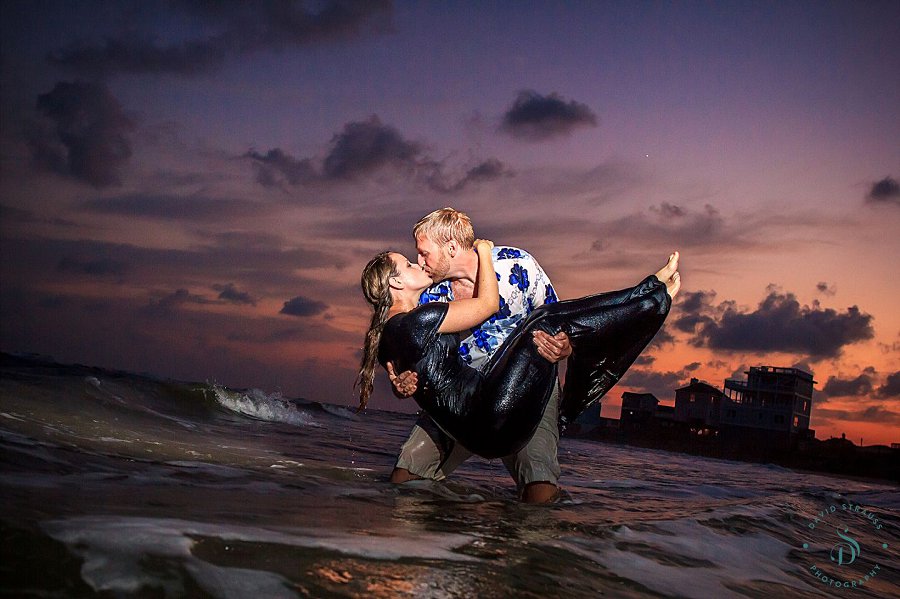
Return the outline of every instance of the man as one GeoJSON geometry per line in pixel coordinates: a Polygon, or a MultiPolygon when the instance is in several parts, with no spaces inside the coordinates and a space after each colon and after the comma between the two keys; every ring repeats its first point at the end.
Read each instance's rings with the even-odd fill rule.
{"type": "MultiPolygon", "coordinates": [[[[474,368],[481,368],[521,320],[537,307],[558,300],[549,279],[536,261],[524,250],[496,245],[493,251],[493,259],[500,287],[500,311],[473,330],[460,344],[460,356],[474,368]]],[[[468,215],[450,208],[433,211],[413,227],[419,263],[436,283],[422,295],[420,302],[447,301],[472,297],[477,273],[477,256],[473,250],[474,232],[468,215]]],[[[560,388],[557,384],[549,401],[541,422],[529,443],[516,454],[503,458],[504,464],[517,484],[522,500],[527,503],[545,503],[557,497],[559,470],[557,451],[559,435],[557,421],[560,388]]],[[[402,448],[391,477],[392,482],[401,483],[416,479],[442,480],[472,454],[440,431],[426,415],[422,415],[402,448]]],[[[541,356],[554,363],[567,357],[573,352],[565,332],[554,336],[538,330],[534,335],[534,341],[541,356]]],[[[389,375],[398,398],[409,397],[415,392],[417,381],[415,372],[394,373],[393,364],[388,364],[389,375]]]]}

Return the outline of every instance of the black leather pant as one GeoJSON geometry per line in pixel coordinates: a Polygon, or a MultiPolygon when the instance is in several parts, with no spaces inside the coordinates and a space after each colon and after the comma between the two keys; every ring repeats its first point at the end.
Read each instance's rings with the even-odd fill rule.
{"type": "Polygon", "coordinates": [[[560,406],[560,424],[563,428],[592,403],[598,400],[620,379],[662,326],[671,305],[671,300],[663,283],[651,275],[635,287],[542,306],[531,313],[501,345],[483,370],[483,380],[480,393],[470,399],[466,421],[469,426],[460,442],[470,451],[489,458],[507,455],[516,451],[528,441],[539,423],[557,376],[557,367],[539,355],[532,338],[533,330],[542,330],[552,335],[564,330],[569,337],[574,351],[569,360],[565,386],[560,406]]]}

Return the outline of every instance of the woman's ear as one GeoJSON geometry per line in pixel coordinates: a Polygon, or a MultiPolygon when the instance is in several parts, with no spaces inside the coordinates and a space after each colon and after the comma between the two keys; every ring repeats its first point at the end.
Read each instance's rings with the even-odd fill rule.
{"type": "Polygon", "coordinates": [[[389,278],[389,284],[390,288],[400,290],[404,288],[403,284],[400,280],[398,276],[393,276],[389,278]]]}

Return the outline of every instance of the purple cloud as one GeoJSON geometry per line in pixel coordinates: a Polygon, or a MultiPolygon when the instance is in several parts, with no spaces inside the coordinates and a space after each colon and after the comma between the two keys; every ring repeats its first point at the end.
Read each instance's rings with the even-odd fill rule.
{"type": "Polygon", "coordinates": [[[513,174],[505,164],[494,158],[486,159],[467,169],[463,175],[454,177],[447,173],[445,164],[432,158],[421,143],[407,139],[395,128],[382,122],[374,115],[365,120],[349,122],[331,139],[329,151],[317,167],[317,161],[309,157],[297,158],[276,147],[264,153],[252,149],[242,156],[252,160],[256,173],[256,182],[266,187],[278,187],[355,181],[392,168],[402,179],[418,180],[434,191],[445,193],[459,192],[470,184],[489,181],[513,174]]]}
{"type": "Polygon", "coordinates": [[[896,399],[900,398],[900,371],[897,371],[889,375],[888,375],[884,384],[878,387],[876,394],[877,397],[885,399],[896,399]]]}
{"type": "Polygon", "coordinates": [[[135,126],[117,100],[102,83],[74,82],[58,82],[51,91],[38,97],[36,109],[46,120],[34,121],[26,133],[34,164],[39,168],[74,178],[99,188],[119,184],[119,173],[132,154],[129,134],[135,126]]]}
{"type": "Polygon", "coordinates": [[[873,383],[872,378],[874,374],[874,369],[870,367],[856,377],[847,379],[830,376],[827,381],[822,390],[823,394],[828,397],[850,397],[866,395],[872,391],[873,387],[873,383]]]}
{"type": "Polygon", "coordinates": [[[220,292],[218,296],[219,300],[229,303],[241,305],[256,305],[256,301],[249,293],[240,291],[236,287],[232,282],[225,285],[213,285],[213,289],[220,292]]]}
{"type": "Polygon", "coordinates": [[[327,305],[321,302],[299,296],[297,296],[285,302],[279,313],[299,317],[303,317],[314,316],[323,312],[327,309],[327,305]]]}
{"type": "Polygon", "coordinates": [[[568,101],[555,93],[544,96],[532,90],[520,91],[514,102],[503,115],[500,131],[518,139],[529,141],[541,141],[571,134],[576,128],[588,126],[594,127],[598,124],[596,116],[587,105],[572,100],[568,101]]]}
{"type": "Polygon", "coordinates": [[[812,306],[801,306],[794,294],[771,290],[755,311],[743,312],[731,302],[725,302],[719,306],[720,315],[701,322],[693,344],[719,350],[768,352],[773,351],[803,353],[818,359],[838,356],[843,346],[873,338],[872,316],[861,312],[857,306],[852,306],[842,313],[829,309],[822,309],[816,301],[812,306]]]}
{"type": "Polygon", "coordinates": [[[867,201],[874,203],[890,203],[900,205],[900,183],[895,179],[891,177],[884,177],[886,178],[872,184],[869,192],[866,197],[867,201]]]}
{"type": "Polygon", "coordinates": [[[172,73],[190,75],[209,71],[222,65],[228,58],[265,50],[276,50],[360,37],[368,30],[387,31],[393,9],[389,0],[337,0],[309,3],[296,0],[274,2],[227,2],[179,1],[172,4],[186,12],[185,30],[197,27],[197,21],[212,34],[168,45],[158,43],[149,35],[135,35],[131,32],[99,41],[81,40],[53,52],[47,57],[51,64],[93,77],[103,77],[121,73],[144,74],[172,73]]]}

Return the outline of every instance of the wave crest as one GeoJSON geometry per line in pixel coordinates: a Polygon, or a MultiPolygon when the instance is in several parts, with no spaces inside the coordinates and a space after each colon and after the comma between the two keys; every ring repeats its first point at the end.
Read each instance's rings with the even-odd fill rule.
{"type": "Polygon", "coordinates": [[[296,426],[308,426],[321,427],[310,415],[282,397],[278,392],[268,394],[258,389],[252,389],[245,391],[234,391],[214,384],[212,391],[218,403],[223,407],[233,412],[265,421],[286,423],[296,426]]]}

